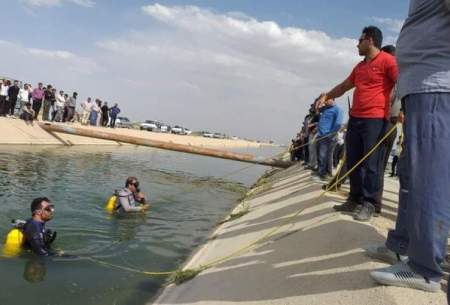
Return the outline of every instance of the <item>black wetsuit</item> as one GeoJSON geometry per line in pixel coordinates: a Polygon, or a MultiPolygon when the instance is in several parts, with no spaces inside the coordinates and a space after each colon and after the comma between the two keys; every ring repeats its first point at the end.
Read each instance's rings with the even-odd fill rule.
{"type": "Polygon", "coordinates": [[[45,228],[45,223],[33,220],[34,219],[28,219],[23,227],[23,232],[25,239],[25,245],[24,243],[25,248],[30,249],[36,254],[40,256],[52,256],[56,253],[49,248],[51,241],[46,240],[46,236],[48,233],[45,228]]]}

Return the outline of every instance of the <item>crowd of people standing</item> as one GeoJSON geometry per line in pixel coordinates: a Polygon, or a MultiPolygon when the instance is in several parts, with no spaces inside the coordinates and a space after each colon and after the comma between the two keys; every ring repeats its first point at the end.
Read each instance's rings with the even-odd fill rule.
{"type": "Polygon", "coordinates": [[[37,87],[33,88],[30,84],[26,83],[21,86],[17,80],[12,81],[5,79],[0,80],[0,116],[9,117],[13,118],[18,117],[28,122],[32,122],[38,119],[42,110],[42,120],[54,122],[79,122],[85,125],[110,127],[114,128],[117,117],[120,112],[117,102],[113,107],[109,107],[107,101],[103,102],[99,98],[92,102],[90,97],[85,101],[80,104],[81,108],[77,112],[77,103],[78,93],[74,92],[70,95],[62,90],[59,91],[50,84],[44,87],[43,83],[38,83],[37,87]]]}
{"type": "Polygon", "coordinates": [[[341,97],[348,91],[354,89],[353,100],[345,130],[345,155],[342,167],[345,173],[349,172],[350,190],[345,203],[333,207],[336,211],[353,214],[355,220],[368,221],[382,212],[384,171],[393,147],[396,142],[391,177],[398,174],[400,183],[398,212],[395,228],[390,230],[385,244],[367,247],[367,256],[390,263],[390,266],[372,271],[370,275],[378,284],[411,288],[434,292],[441,291],[440,281],[443,277],[443,267],[448,252],[447,245],[450,228],[449,156],[450,96],[450,42],[448,34],[450,27],[450,1],[436,0],[423,1],[411,0],[409,13],[397,42],[397,50],[392,46],[382,48],[383,33],[376,27],[370,26],[363,29],[358,44],[359,55],[365,57],[354,68],[348,77],[329,91],[322,93],[312,106],[303,129],[295,140],[292,158],[305,160],[311,169],[319,170],[321,154],[317,148],[324,139],[319,137],[320,109],[331,100],[341,97]],[[317,154],[319,168],[314,168],[317,154]],[[400,135],[395,134],[397,130],[401,130],[400,135]]]}

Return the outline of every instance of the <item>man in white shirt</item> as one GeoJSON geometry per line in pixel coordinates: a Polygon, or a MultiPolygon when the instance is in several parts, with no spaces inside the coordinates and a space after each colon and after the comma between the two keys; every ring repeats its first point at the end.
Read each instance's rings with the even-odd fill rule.
{"type": "Polygon", "coordinates": [[[3,80],[0,84],[0,116],[6,116],[7,112],[8,105],[7,101],[8,95],[8,93],[10,82],[4,79],[3,80]]]}
{"type": "Polygon", "coordinates": [[[59,93],[56,94],[56,100],[55,104],[56,114],[54,118],[54,121],[59,122],[61,122],[63,118],[64,107],[65,105],[64,91],[60,90],[59,93]]]}
{"type": "MultiPolygon", "coordinates": [[[[22,87],[19,91],[18,101],[19,99],[20,112],[24,111],[23,110],[23,107],[24,109],[26,103],[30,102],[30,91],[28,85],[29,84],[24,84],[23,89],[22,87]]],[[[22,113],[19,113],[19,114],[20,115],[22,113]]]]}
{"type": "Polygon", "coordinates": [[[82,110],[82,117],[81,122],[83,125],[87,125],[89,121],[89,117],[92,109],[92,104],[91,99],[89,96],[88,99],[81,104],[82,110]]]}

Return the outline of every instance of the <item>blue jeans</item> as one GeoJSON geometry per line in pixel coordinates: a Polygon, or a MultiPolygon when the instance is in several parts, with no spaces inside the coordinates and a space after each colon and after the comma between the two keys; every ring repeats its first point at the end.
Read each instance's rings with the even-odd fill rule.
{"type": "MultiPolygon", "coordinates": [[[[359,161],[377,144],[380,139],[384,136],[387,122],[383,119],[359,118],[351,117],[348,124],[348,129],[346,137],[347,168],[350,170],[359,161]]],[[[384,145],[380,145],[367,159],[350,174],[350,197],[355,200],[368,202],[374,205],[376,210],[380,210],[381,206],[377,199],[377,195],[380,190],[380,172],[384,145]]]]}
{"type": "Polygon", "coordinates": [[[439,281],[443,275],[440,265],[447,253],[447,240],[449,232],[450,212],[450,93],[445,93],[410,94],[405,99],[404,149],[399,161],[398,168],[400,183],[399,204],[397,220],[395,229],[389,232],[386,246],[391,250],[403,255],[408,255],[411,268],[423,276],[431,280],[439,281]]]}
{"type": "MultiPolygon", "coordinates": [[[[318,173],[320,177],[325,177],[327,174],[332,175],[332,162],[333,152],[336,145],[336,139],[335,135],[330,137],[324,138],[318,142],[319,149],[318,160],[318,173]]],[[[322,135],[318,138],[323,137],[322,135]]]]}

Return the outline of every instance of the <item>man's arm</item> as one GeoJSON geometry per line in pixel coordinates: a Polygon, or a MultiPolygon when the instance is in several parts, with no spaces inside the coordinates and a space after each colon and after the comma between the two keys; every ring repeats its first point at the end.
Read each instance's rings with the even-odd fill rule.
{"type": "Polygon", "coordinates": [[[322,93],[319,99],[318,103],[319,107],[323,104],[328,100],[330,99],[334,99],[340,97],[345,94],[345,92],[349,91],[355,87],[353,83],[347,77],[347,79],[343,81],[343,82],[336,86],[328,92],[326,93],[322,93]]]}
{"type": "Polygon", "coordinates": [[[119,202],[125,212],[138,212],[142,210],[143,209],[139,206],[132,206],[129,201],[128,196],[119,196],[119,202]]]}

